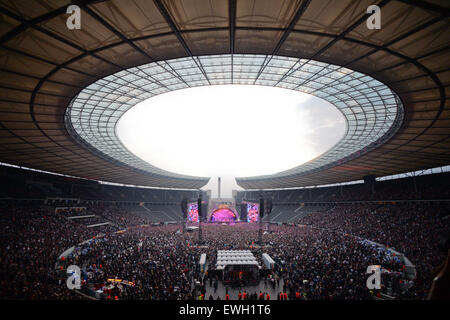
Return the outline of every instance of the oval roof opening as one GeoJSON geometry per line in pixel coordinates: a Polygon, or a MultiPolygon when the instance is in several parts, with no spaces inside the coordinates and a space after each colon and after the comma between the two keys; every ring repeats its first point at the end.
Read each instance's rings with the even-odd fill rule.
{"type": "Polygon", "coordinates": [[[327,101],[305,93],[282,88],[254,85],[212,85],[178,90],[158,95],[141,102],[122,115],[116,126],[116,133],[123,145],[132,153],[154,166],[175,173],[196,176],[255,176],[272,174],[298,166],[320,155],[332,147],[344,136],[346,129],[346,120],[340,111],[327,101]]]}

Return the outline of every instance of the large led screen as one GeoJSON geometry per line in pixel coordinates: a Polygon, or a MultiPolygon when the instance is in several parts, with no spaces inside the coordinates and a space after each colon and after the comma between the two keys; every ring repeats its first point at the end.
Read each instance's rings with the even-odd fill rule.
{"type": "Polygon", "coordinates": [[[259,222],[259,204],[253,203],[247,203],[247,222],[253,223],[254,222],[259,222]]]}
{"type": "Polygon", "coordinates": [[[191,222],[198,222],[199,220],[198,207],[197,203],[189,203],[188,206],[188,221],[191,222]]]}

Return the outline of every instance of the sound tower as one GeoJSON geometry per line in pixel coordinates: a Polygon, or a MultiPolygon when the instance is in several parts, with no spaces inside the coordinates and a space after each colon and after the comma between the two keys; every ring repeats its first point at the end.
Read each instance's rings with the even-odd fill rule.
{"type": "Polygon", "coordinates": [[[200,196],[197,201],[198,211],[198,215],[200,220],[203,221],[204,215],[204,211],[202,207],[202,199],[200,196]]]}
{"type": "Polygon", "coordinates": [[[265,208],[264,203],[265,201],[263,197],[262,196],[259,200],[259,221],[258,240],[258,244],[261,245],[263,244],[263,225],[262,220],[264,216],[265,212],[265,208]]]}
{"type": "Polygon", "coordinates": [[[184,235],[186,231],[187,217],[188,213],[187,204],[188,200],[185,198],[183,198],[181,202],[181,208],[183,216],[182,227],[182,232],[184,235]]]}
{"type": "Polygon", "coordinates": [[[268,199],[267,200],[267,207],[266,212],[268,216],[271,213],[273,204],[272,201],[272,199],[270,198],[268,199]]]}
{"type": "Polygon", "coordinates": [[[241,203],[241,221],[247,221],[247,204],[245,203],[241,203]]]}
{"type": "Polygon", "coordinates": [[[198,238],[198,243],[201,244],[202,242],[202,221],[204,221],[203,217],[204,213],[203,214],[204,210],[202,210],[202,202],[201,193],[197,201],[198,212],[199,220],[198,238]]]}
{"type": "Polygon", "coordinates": [[[264,198],[260,198],[259,202],[260,206],[259,208],[260,218],[260,222],[264,216],[265,211],[264,202],[264,198]]]}
{"type": "Polygon", "coordinates": [[[181,212],[182,210],[184,220],[188,219],[187,218],[187,204],[188,200],[186,198],[183,198],[182,202],[181,200],[181,212]]]}

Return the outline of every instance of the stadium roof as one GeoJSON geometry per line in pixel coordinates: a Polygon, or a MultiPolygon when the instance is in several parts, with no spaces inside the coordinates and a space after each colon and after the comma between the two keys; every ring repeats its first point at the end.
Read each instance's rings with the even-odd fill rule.
{"type": "MultiPolygon", "coordinates": [[[[201,85],[214,82],[211,69],[223,67],[221,78],[239,82],[238,69],[226,66],[246,66],[241,62],[247,58],[259,61],[245,72],[250,83],[277,81],[290,74],[276,74],[287,64],[287,70],[308,71],[296,67],[313,65],[317,68],[299,79],[298,88],[305,84],[313,84],[312,89],[336,88],[346,94],[346,88],[337,87],[345,75],[334,77],[336,71],[347,70],[363,83],[350,84],[351,91],[360,84],[359,90],[375,79],[388,87],[381,111],[386,113],[387,126],[374,125],[375,131],[366,128],[370,122],[359,118],[363,126],[357,126],[355,138],[372,138],[361,145],[355,140],[351,154],[334,154],[333,160],[306,170],[303,166],[272,176],[237,179],[241,187],[253,189],[295,187],[357,180],[368,174],[381,176],[450,164],[450,112],[446,98],[449,93],[450,66],[449,51],[450,4],[446,1],[407,1],[391,0],[375,1],[381,9],[381,30],[368,30],[366,8],[374,1],[302,1],[219,1],[174,0],[170,1],[73,1],[81,7],[81,30],[69,30],[66,26],[68,1],[0,1],[0,161],[84,178],[138,185],[179,188],[198,188],[207,183],[207,178],[183,176],[169,173],[126,157],[110,133],[115,124],[110,117],[96,117],[98,126],[93,126],[93,117],[82,116],[86,124],[98,131],[95,139],[75,125],[71,118],[77,95],[117,73],[156,66],[185,86],[193,85],[193,79],[187,80],[181,70],[191,69],[201,85]],[[391,107],[393,98],[396,104],[395,113],[391,107]]],[[[125,90],[138,89],[129,84],[125,90]]],[[[352,99],[366,92],[355,93],[352,99]]]]}

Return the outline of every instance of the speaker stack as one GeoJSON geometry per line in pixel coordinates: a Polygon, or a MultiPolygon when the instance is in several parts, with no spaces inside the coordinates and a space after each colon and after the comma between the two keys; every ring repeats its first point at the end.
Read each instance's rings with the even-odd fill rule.
{"type": "Polygon", "coordinates": [[[247,221],[247,204],[245,203],[241,203],[240,218],[241,221],[247,221]]]}
{"type": "Polygon", "coordinates": [[[202,221],[204,221],[204,211],[202,205],[202,200],[201,196],[200,196],[197,201],[198,211],[199,219],[202,221]]]}
{"type": "Polygon", "coordinates": [[[187,218],[187,203],[188,201],[185,197],[181,202],[181,212],[182,210],[184,220],[188,219],[187,218]]]}
{"type": "Polygon", "coordinates": [[[265,212],[265,203],[264,198],[260,198],[259,202],[260,206],[259,205],[260,221],[261,221],[264,216],[265,212]]]}

